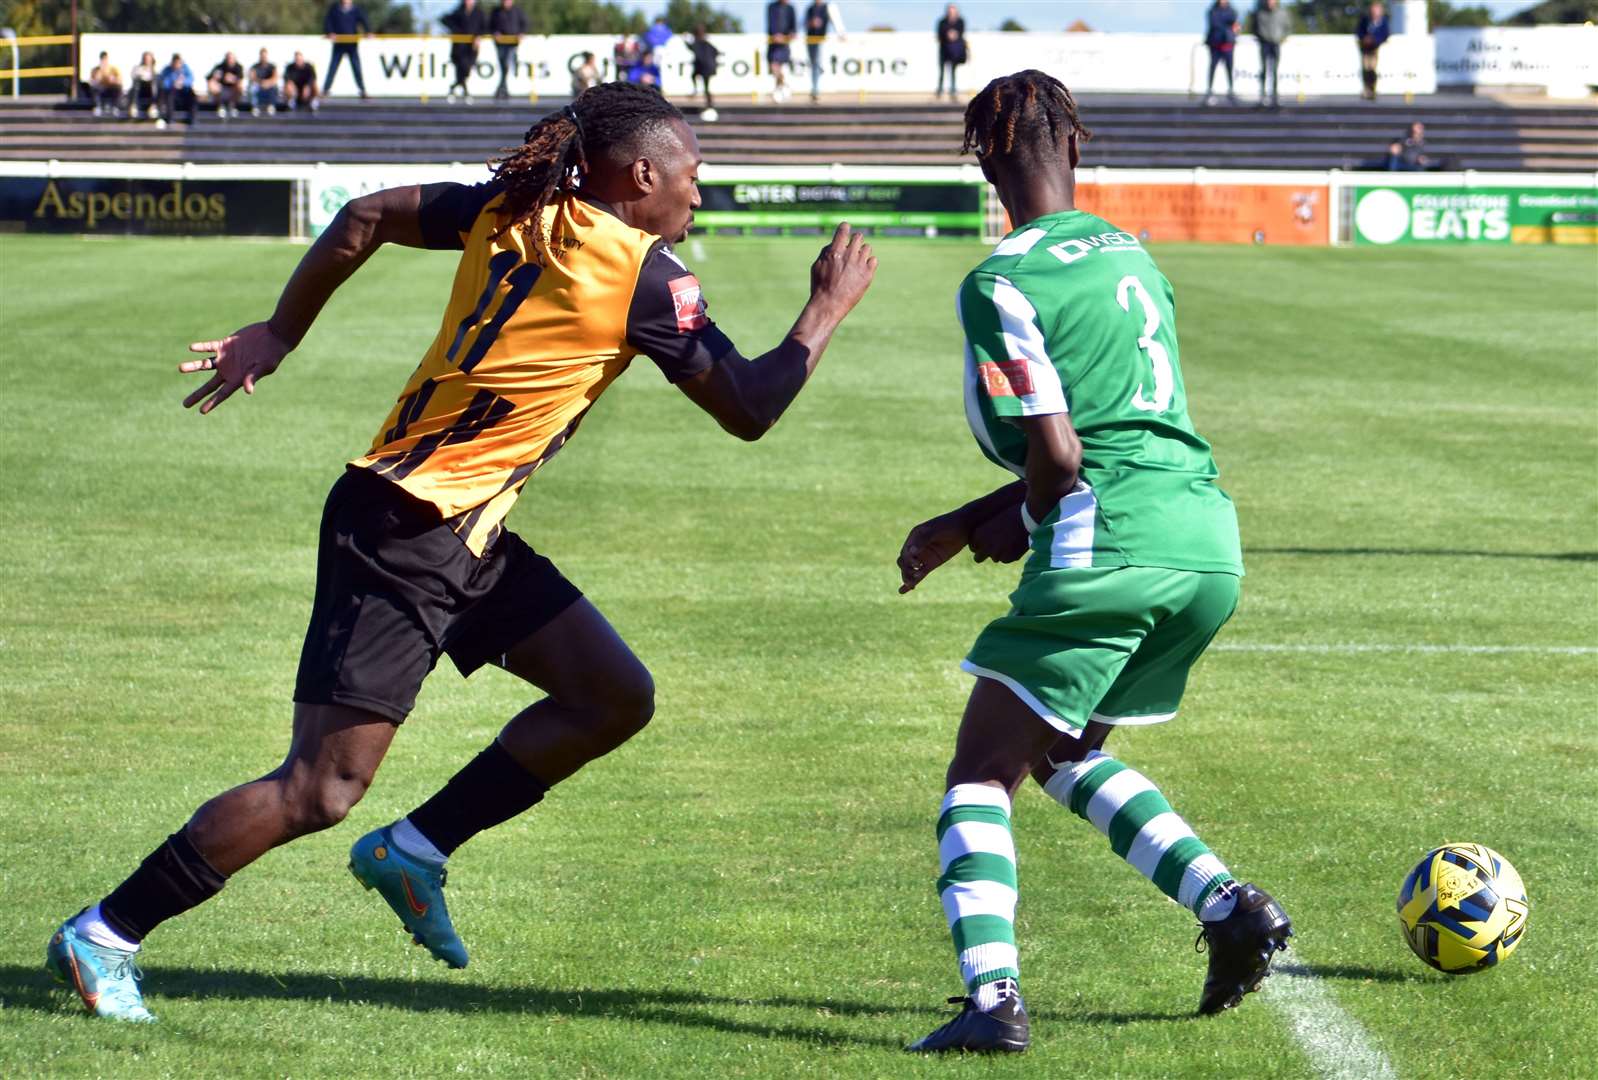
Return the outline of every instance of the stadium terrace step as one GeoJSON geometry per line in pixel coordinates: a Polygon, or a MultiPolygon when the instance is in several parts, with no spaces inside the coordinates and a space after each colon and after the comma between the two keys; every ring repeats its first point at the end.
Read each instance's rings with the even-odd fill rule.
{"type": "MultiPolygon", "coordinates": [[[[1426,122],[1429,152],[1468,169],[1590,171],[1598,168],[1598,109],[1590,105],[1510,104],[1486,98],[1439,95],[1410,102],[1319,99],[1265,113],[1249,103],[1207,107],[1190,98],[1095,94],[1082,100],[1082,112],[1096,134],[1084,149],[1085,166],[1286,169],[1352,168],[1381,155],[1412,119],[1426,122]]],[[[149,123],[95,117],[87,106],[28,100],[0,103],[0,158],[19,159],[233,162],[482,162],[520,141],[531,122],[567,101],[547,98],[536,102],[485,102],[473,105],[435,100],[329,100],[317,115],[291,114],[223,120],[203,107],[194,126],[175,124],[161,132],[149,123]]],[[[728,98],[719,103],[719,121],[706,123],[696,102],[682,103],[710,162],[730,164],[958,164],[964,114],[961,105],[912,100],[773,105],[728,98]]]]}

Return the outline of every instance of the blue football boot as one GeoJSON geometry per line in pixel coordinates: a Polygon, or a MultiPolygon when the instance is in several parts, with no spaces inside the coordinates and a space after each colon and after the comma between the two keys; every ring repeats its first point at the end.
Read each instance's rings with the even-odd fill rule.
{"type": "Polygon", "coordinates": [[[409,856],[394,845],[390,827],[386,826],[362,836],[351,848],[349,867],[352,874],[366,889],[376,889],[398,916],[416,944],[426,947],[432,955],[453,968],[466,968],[468,960],[466,949],[452,926],[442,892],[447,876],[445,871],[409,856]]]}
{"type": "Polygon", "coordinates": [[[75,990],[88,1010],[101,1017],[134,1022],[153,1022],[156,1018],[145,1008],[138,982],[143,976],[135,961],[135,953],[96,944],[77,934],[72,919],[68,919],[51,937],[46,954],[47,967],[55,977],[75,990]]]}

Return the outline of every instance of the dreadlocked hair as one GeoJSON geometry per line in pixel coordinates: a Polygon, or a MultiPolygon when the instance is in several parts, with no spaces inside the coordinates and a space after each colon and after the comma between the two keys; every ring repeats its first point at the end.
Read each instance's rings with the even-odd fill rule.
{"type": "Polygon", "coordinates": [[[1081,123],[1074,98],[1062,82],[1041,71],[1030,69],[1012,75],[995,79],[969,103],[965,113],[962,154],[973,151],[979,156],[1008,156],[1038,145],[1045,136],[1054,147],[1062,146],[1072,134],[1084,142],[1092,133],[1081,123]]]}
{"type": "Polygon", "coordinates": [[[607,159],[621,165],[620,157],[634,150],[652,125],[683,117],[652,85],[612,82],[588,88],[565,109],[548,114],[528,128],[522,146],[506,149],[503,156],[489,162],[494,176],[503,186],[506,195],[498,210],[503,222],[494,235],[495,239],[517,226],[528,236],[538,236],[544,208],[561,195],[575,192],[581,177],[589,171],[591,161],[607,159]]]}

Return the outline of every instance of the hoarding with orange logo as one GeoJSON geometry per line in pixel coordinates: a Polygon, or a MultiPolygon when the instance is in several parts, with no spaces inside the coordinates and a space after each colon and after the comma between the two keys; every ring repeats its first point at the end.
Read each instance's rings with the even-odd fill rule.
{"type": "Polygon", "coordinates": [[[1147,241],[1193,241],[1227,243],[1260,243],[1276,245],[1326,245],[1331,241],[1328,223],[1329,189],[1326,185],[1257,184],[1131,183],[1104,184],[1079,183],[1076,189],[1076,205],[1147,241]]]}

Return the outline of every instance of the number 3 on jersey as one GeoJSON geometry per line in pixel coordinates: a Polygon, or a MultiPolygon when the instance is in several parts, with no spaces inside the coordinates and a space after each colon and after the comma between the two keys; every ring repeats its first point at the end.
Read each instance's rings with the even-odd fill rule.
{"type": "Polygon", "coordinates": [[[1174,390],[1174,378],[1168,350],[1153,337],[1160,325],[1160,315],[1151,297],[1137,276],[1127,274],[1117,285],[1116,298],[1122,310],[1132,313],[1131,298],[1135,295],[1142,308],[1144,319],[1142,333],[1137,342],[1139,348],[1147,354],[1153,371],[1154,389],[1152,400],[1146,397],[1144,385],[1140,384],[1131,401],[1133,407],[1145,412],[1164,412],[1170,405],[1174,390]]]}

